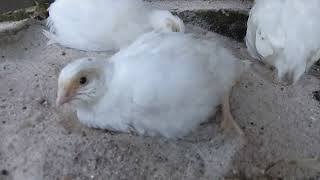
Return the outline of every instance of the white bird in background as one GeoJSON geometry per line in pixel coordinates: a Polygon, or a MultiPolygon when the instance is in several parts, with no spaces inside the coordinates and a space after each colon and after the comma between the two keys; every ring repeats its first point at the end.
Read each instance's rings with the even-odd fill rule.
{"type": "Polygon", "coordinates": [[[61,105],[68,102],[76,109],[79,120],[90,127],[100,128],[124,132],[134,132],[139,134],[152,136],[161,135],[170,138],[178,138],[190,132],[214,113],[217,106],[223,103],[224,125],[231,123],[238,132],[242,134],[241,130],[234,122],[230,113],[228,98],[229,93],[242,68],[242,64],[227,50],[215,43],[205,40],[197,39],[191,35],[180,33],[149,32],[136,40],[133,44],[117,53],[108,60],[91,58],[85,58],[77,60],[64,67],[59,76],[57,104],[61,105]]]}
{"type": "Polygon", "coordinates": [[[172,15],[169,11],[152,9],[147,7],[141,0],[56,0],[49,8],[49,17],[47,22],[50,32],[44,31],[46,36],[51,39],[50,43],[59,43],[64,46],[76,49],[91,51],[117,50],[127,46],[135,40],[139,36],[145,33],[153,30],[183,32],[185,28],[182,20],[177,17],[172,15]]]}
{"type": "Polygon", "coordinates": [[[302,75],[320,58],[320,0],[256,0],[254,5],[250,13],[246,38],[246,43],[250,54],[255,58],[260,59],[273,66],[276,67],[279,80],[288,79],[290,84],[297,82],[302,75]]]}

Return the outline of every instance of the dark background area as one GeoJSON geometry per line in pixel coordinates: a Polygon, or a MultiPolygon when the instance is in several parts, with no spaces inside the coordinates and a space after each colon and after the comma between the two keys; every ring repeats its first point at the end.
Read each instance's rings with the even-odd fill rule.
{"type": "Polygon", "coordinates": [[[17,9],[24,8],[31,6],[34,4],[34,0],[0,0],[0,13],[2,13],[13,10],[17,9]]]}
{"type": "Polygon", "coordinates": [[[17,9],[29,7],[35,4],[35,1],[40,2],[52,2],[55,0],[0,0],[0,14],[5,12],[10,11],[17,9]]]}

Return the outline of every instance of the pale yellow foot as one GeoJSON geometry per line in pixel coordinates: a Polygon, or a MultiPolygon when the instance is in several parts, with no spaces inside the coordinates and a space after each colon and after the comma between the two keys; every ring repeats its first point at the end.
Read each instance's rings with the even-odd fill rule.
{"type": "Polygon", "coordinates": [[[240,127],[235,121],[231,113],[230,107],[229,94],[228,94],[224,97],[222,105],[222,113],[223,119],[221,123],[221,130],[226,131],[230,131],[228,130],[234,129],[240,136],[244,136],[244,132],[243,131],[240,127]]]}

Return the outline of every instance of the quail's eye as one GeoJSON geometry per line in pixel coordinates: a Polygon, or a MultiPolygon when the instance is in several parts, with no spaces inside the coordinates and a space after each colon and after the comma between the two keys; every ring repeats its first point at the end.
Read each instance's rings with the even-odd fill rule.
{"type": "Polygon", "coordinates": [[[85,77],[81,77],[79,81],[80,84],[83,85],[87,83],[87,78],[85,77]]]}

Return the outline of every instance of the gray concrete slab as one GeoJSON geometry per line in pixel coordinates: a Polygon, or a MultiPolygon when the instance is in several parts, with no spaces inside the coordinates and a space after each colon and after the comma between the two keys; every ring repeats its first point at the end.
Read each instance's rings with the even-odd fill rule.
{"type": "MultiPolygon", "coordinates": [[[[203,125],[192,134],[181,141],[173,141],[160,138],[141,137],[87,128],[79,123],[72,112],[67,109],[57,109],[54,105],[57,75],[63,66],[74,59],[85,56],[97,56],[108,57],[112,53],[91,53],[64,48],[57,45],[46,46],[47,40],[41,33],[44,26],[38,23],[30,22],[12,24],[0,23],[0,164],[0,180],[40,179],[62,179],[66,180],[75,179],[216,179],[226,176],[236,179],[319,179],[319,161],[312,158],[319,157],[320,141],[319,137],[320,121],[320,104],[312,94],[320,89],[320,67],[316,66],[295,85],[287,87],[272,83],[271,71],[248,56],[244,44],[194,26],[187,25],[188,32],[195,33],[202,37],[218,41],[231,50],[241,59],[250,59],[253,64],[249,72],[244,75],[232,92],[232,112],[236,120],[244,130],[248,141],[244,144],[237,136],[218,133],[219,114],[210,122],[203,125]]],[[[159,3],[159,7],[173,9],[178,7],[159,3]]],[[[196,8],[185,2],[177,6],[196,8]]],[[[195,0],[190,3],[209,3],[205,1],[195,0]]],[[[222,7],[231,7],[227,3],[222,7]]]]}

